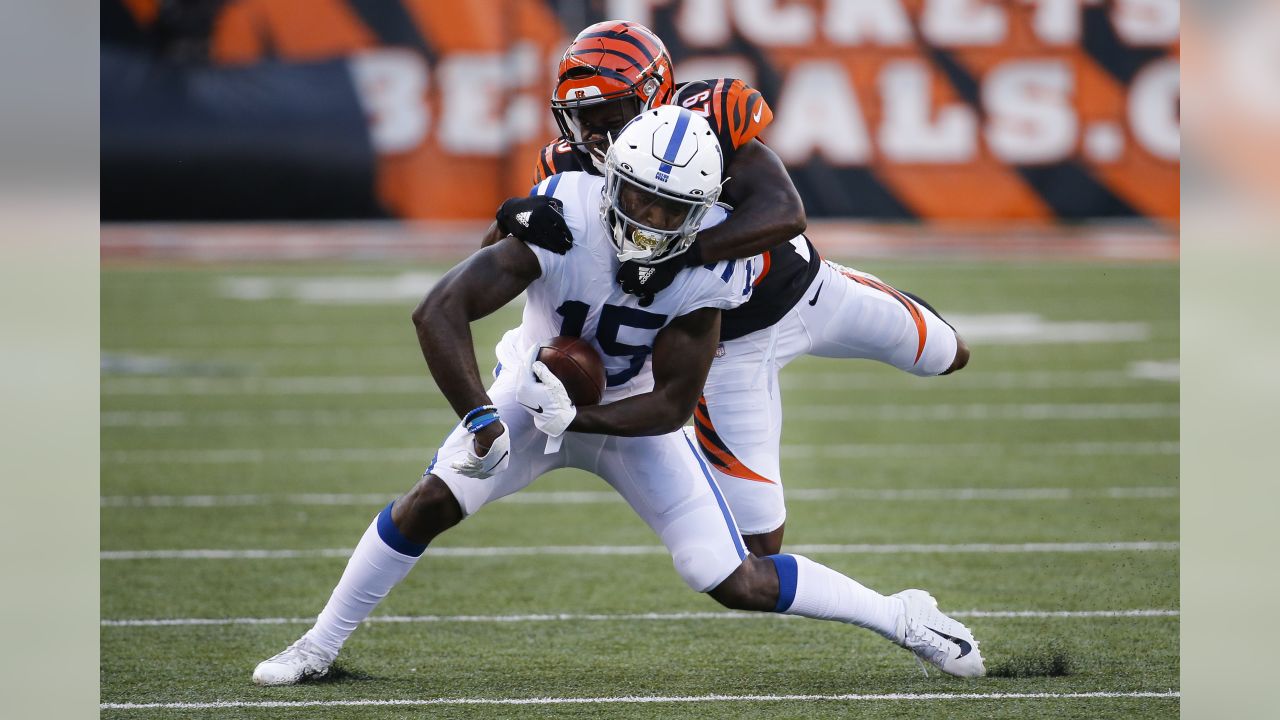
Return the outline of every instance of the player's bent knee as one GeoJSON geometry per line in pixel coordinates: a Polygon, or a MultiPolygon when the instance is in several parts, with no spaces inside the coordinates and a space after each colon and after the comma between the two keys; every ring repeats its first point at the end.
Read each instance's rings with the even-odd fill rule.
{"type": "Polygon", "coordinates": [[[743,535],[743,541],[749,552],[756,557],[764,557],[779,554],[782,548],[784,527],[780,526],[772,532],[757,534],[743,535]]]}
{"type": "Polygon", "coordinates": [[[778,595],[778,580],[772,561],[748,555],[738,568],[708,593],[712,598],[727,608],[736,610],[759,611],[772,611],[776,607],[778,595]]]}
{"type": "Polygon", "coordinates": [[[427,474],[407,493],[397,500],[393,507],[392,518],[398,529],[409,539],[425,544],[441,533],[459,523],[463,516],[461,506],[451,490],[440,478],[432,474],[427,474]]]}
{"type": "Polygon", "coordinates": [[[692,546],[679,549],[673,555],[673,562],[678,573],[688,586],[696,592],[705,593],[715,588],[734,572],[737,566],[736,562],[726,562],[723,554],[710,547],[700,546],[692,546]]]}
{"type": "Polygon", "coordinates": [[[967,345],[958,334],[956,337],[956,352],[955,357],[951,365],[943,374],[950,374],[962,369],[968,364],[970,357],[970,351],[967,345]]]}

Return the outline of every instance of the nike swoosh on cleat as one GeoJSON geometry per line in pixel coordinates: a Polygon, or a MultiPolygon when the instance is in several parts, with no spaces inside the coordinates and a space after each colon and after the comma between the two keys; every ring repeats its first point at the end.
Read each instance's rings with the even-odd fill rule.
{"type": "Polygon", "coordinates": [[[814,295],[808,304],[811,306],[815,306],[825,281],[823,281],[819,286],[814,295]]]}
{"type": "Polygon", "coordinates": [[[957,638],[930,627],[928,629],[934,632],[944,638],[954,643],[962,650],[956,659],[962,658],[971,652],[973,648],[971,643],[959,638],[957,638]]]}
{"type": "Polygon", "coordinates": [[[521,402],[520,405],[531,411],[535,413],[541,414],[543,412],[543,408],[540,406],[535,407],[527,405],[521,402]]]}
{"type": "Polygon", "coordinates": [[[759,122],[761,117],[764,106],[764,102],[762,100],[753,116],[753,121],[759,122]]]}

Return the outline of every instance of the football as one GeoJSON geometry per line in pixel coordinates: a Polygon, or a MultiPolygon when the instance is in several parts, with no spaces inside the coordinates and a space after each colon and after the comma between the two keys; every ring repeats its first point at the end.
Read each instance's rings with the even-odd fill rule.
{"type": "Polygon", "coordinates": [[[589,343],[572,336],[557,336],[545,342],[540,348],[537,359],[545,364],[564,385],[570,398],[576,406],[595,405],[602,397],[606,382],[605,370],[600,356],[589,343]]]}

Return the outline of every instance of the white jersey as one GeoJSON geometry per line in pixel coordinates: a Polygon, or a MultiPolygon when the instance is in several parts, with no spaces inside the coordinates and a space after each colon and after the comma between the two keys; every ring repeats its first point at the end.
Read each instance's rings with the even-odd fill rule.
{"type": "MultiPolygon", "coordinates": [[[[764,266],[760,256],[744,260],[726,261],[682,270],[668,288],[658,293],[650,306],[641,308],[637,297],[624,292],[614,279],[620,266],[609,231],[601,217],[603,178],[580,172],[568,172],[549,177],[536,186],[531,194],[554,196],[563,203],[564,215],[574,241],[572,248],[563,255],[529,244],[541,265],[542,275],[527,288],[527,301],[520,326],[507,332],[496,348],[500,367],[517,366],[528,348],[559,335],[577,336],[591,343],[604,362],[608,381],[602,404],[652,390],[651,353],[657,334],[675,318],[705,307],[732,309],[747,301],[764,266]]],[[[704,218],[703,228],[719,223],[728,215],[723,208],[715,207],[704,218]]]]}

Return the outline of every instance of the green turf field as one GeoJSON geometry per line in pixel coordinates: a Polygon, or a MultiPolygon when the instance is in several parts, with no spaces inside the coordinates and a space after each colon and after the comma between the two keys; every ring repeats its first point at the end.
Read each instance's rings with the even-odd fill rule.
{"type": "MultiPolygon", "coordinates": [[[[642,523],[596,478],[572,471],[552,474],[447,533],[344,648],[335,677],[311,686],[259,689],[248,679],[255,664],[295,640],[322,606],[356,540],[383,503],[414,483],[454,422],[425,370],[409,319],[415,275],[441,269],[386,265],[107,267],[102,276],[102,583],[101,674],[104,718],[737,717],[1174,718],[1178,710],[1178,383],[1178,270],[1169,264],[851,263],[926,298],[971,335],[971,366],[952,378],[920,379],[865,362],[802,358],[785,370],[784,472],[789,494],[788,545],[885,592],[925,587],[976,631],[992,676],[974,682],[922,674],[911,655],[856,627],[768,615],[742,616],[688,591],[642,523]],[[452,700],[425,707],[374,702],[452,700]],[[513,704],[529,697],[583,702],[513,704]]],[[[491,365],[493,343],[519,316],[510,308],[475,327],[482,367],[491,365]]]]}

